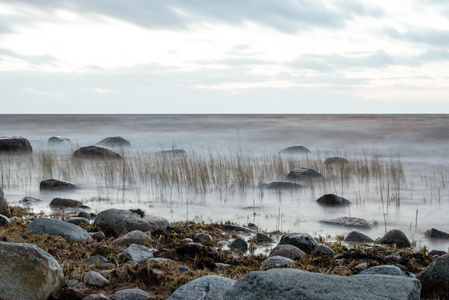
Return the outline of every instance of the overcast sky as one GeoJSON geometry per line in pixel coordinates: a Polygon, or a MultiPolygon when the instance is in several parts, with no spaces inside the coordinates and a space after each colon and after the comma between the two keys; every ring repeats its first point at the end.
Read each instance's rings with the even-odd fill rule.
{"type": "Polygon", "coordinates": [[[342,0],[88,0],[67,1],[58,0],[0,0],[0,113],[379,113],[449,113],[449,0],[380,0],[376,1],[342,0]]]}

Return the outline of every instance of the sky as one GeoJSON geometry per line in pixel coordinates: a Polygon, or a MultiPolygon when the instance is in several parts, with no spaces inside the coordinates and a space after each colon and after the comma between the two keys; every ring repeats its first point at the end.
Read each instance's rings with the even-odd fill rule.
{"type": "Polygon", "coordinates": [[[449,1],[443,0],[281,0],[79,0],[75,1],[53,0],[0,0],[0,113],[262,113],[449,113],[449,1]]]}

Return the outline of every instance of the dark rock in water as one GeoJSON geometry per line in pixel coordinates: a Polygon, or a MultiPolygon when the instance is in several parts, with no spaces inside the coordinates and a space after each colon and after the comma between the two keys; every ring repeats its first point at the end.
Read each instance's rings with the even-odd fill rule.
{"type": "Polygon", "coordinates": [[[314,273],[296,269],[284,268],[283,269],[275,268],[265,271],[254,271],[244,276],[231,288],[225,293],[224,300],[240,300],[261,299],[284,300],[307,299],[327,300],[368,299],[375,299],[394,300],[399,299],[420,300],[421,285],[419,281],[415,279],[402,277],[373,275],[347,276],[343,276],[314,273]]]}
{"type": "Polygon", "coordinates": [[[29,224],[26,230],[31,232],[35,234],[48,234],[54,236],[60,236],[64,238],[69,241],[73,241],[77,242],[82,241],[90,241],[92,240],[88,232],[79,226],[62,221],[54,219],[48,218],[38,218],[29,224]]]}
{"type": "Polygon", "coordinates": [[[270,268],[277,268],[293,264],[295,261],[289,258],[288,258],[281,256],[271,256],[264,261],[263,261],[262,265],[267,267],[270,268]]]}
{"type": "Polygon", "coordinates": [[[259,188],[268,189],[298,189],[303,187],[303,185],[291,182],[281,181],[276,181],[272,182],[259,184],[259,188]]]}
{"type": "Polygon", "coordinates": [[[366,220],[361,218],[351,217],[335,217],[337,218],[319,220],[322,223],[333,225],[336,225],[352,227],[367,228],[372,228],[373,226],[370,222],[366,220]]]}
{"type": "Polygon", "coordinates": [[[0,214],[0,226],[10,223],[12,221],[7,217],[5,216],[0,214]]]}
{"type": "Polygon", "coordinates": [[[55,198],[49,203],[50,207],[55,208],[78,208],[82,206],[82,202],[81,202],[77,200],[62,198],[55,198]]]}
{"type": "Polygon", "coordinates": [[[37,246],[32,244],[18,243],[0,242],[0,299],[25,299],[46,300],[52,295],[56,295],[65,282],[63,271],[58,262],[48,253],[37,246]]]}
{"type": "Polygon", "coordinates": [[[148,299],[151,295],[148,293],[138,288],[134,288],[132,289],[127,289],[119,291],[113,294],[110,298],[110,300],[144,300],[148,299]]]}
{"type": "Polygon", "coordinates": [[[102,140],[95,145],[98,145],[108,147],[124,147],[131,146],[131,143],[126,139],[122,137],[118,136],[114,137],[107,137],[102,140]]]}
{"type": "Polygon", "coordinates": [[[117,235],[121,233],[129,232],[135,230],[140,230],[144,232],[149,231],[154,231],[158,229],[166,229],[170,224],[166,219],[154,215],[140,214],[137,212],[126,210],[110,209],[101,212],[97,216],[95,222],[107,235],[117,235]]]}
{"type": "Polygon", "coordinates": [[[67,190],[80,189],[80,187],[74,184],[67,182],[59,180],[53,179],[48,179],[40,182],[40,190],[56,190],[58,191],[63,190],[67,190]]]}
{"type": "Polygon", "coordinates": [[[313,249],[318,245],[315,239],[310,235],[306,233],[287,233],[282,236],[280,241],[279,244],[287,244],[295,246],[307,253],[310,254],[313,249]]]}
{"type": "Polygon", "coordinates": [[[396,247],[400,248],[404,248],[411,247],[411,244],[404,232],[401,232],[403,231],[397,229],[393,229],[393,230],[388,231],[379,241],[380,244],[384,244],[391,245],[396,244],[396,247]]]}
{"type": "Polygon", "coordinates": [[[436,259],[425,269],[417,275],[417,279],[421,281],[423,292],[423,294],[430,294],[436,292],[446,292],[446,296],[449,289],[449,253],[436,259]]]}
{"type": "Polygon", "coordinates": [[[4,137],[0,137],[0,153],[9,153],[24,154],[28,154],[32,152],[32,147],[28,139],[27,139],[23,137],[8,137],[2,136],[4,137]]]}
{"type": "Polygon", "coordinates": [[[300,249],[298,247],[288,244],[279,244],[274,248],[272,249],[269,256],[271,257],[274,256],[281,256],[295,260],[304,258],[306,254],[300,249]]]}
{"type": "Polygon", "coordinates": [[[338,157],[332,157],[330,158],[326,158],[324,162],[324,164],[328,165],[331,164],[345,164],[349,162],[344,158],[338,157]]]}
{"type": "Polygon", "coordinates": [[[196,300],[200,299],[205,300],[222,300],[225,293],[229,289],[234,285],[236,281],[228,278],[215,275],[208,275],[195,279],[180,287],[167,299],[170,300],[196,300]]]}
{"type": "Polygon", "coordinates": [[[73,153],[72,158],[79,158],[100,159],[123,159],[123,157],[119,154],[110,149],[104,147],[98,146],[85,146],[87,147],[82,147],[77,150],[73,153]]]}
{"type": "Polygon", "coordinates": [[[392,265],[384,265],[380,266],[375,266],[362,271],[357,275],[385,275],[394,276],[411,277],[406,272],[402,271],[399,267],[392,265]]]}
{"type": "Polygon", "coordinates": [[[373,243],[374,241],[373,239],[361,232],[356,230],[352,230],[345,236],[344,240],[345,242],[364,243],[373,243]]]}
{"type": "Polygon", "coordinates": [[[449,233],[444,232],[436,229],[435,228],[431,228],[433,229],[428,230],[424,233],[425,235],[431,238],[445,239],[449,239],[449,233]]]}
{"type": "Polygon", "coordinates": [[[57,145],[70,144],[71,142],[71,140],[65,137],[57,136],[53,136],[48,139],[48,144],[51,145],[57,145]]]}
{"type": "Polygon", "coordinates": [[[323,178],[323,176],[315,170],[308,168],[304,168],[300,167],[302,168],[296,168],[290,171],[286,177],[286,178],[290,180],[303,179],[312,179],[323,178]]]}
{"type": "Polygon", "coordinates": [[[301,154],[310,153],[310,150],[305,147],[301,145],[294,145],[296,146],[292,146],[282,149],[280,152],[280,153],[285,154],[301,154]]]}
{"type": "Polygon", "coordinates": [[[232,251],[245,252],[248,250],[248,245],[246,241],[240,238],[238,238],[234,240],[229,244],[229,247],[232,251]]]}
{"type": "Polygon", "coordinates": [[[265,234],[261,233],[257,233],[255,237],[253,239],[254,243],[259,244],[270,244],[275,242],[275,240],[269,236],[265,234]]]}
{"type": "Polygon", "coordinates": [[[343,205],[347,205],[352,204],[352,202],[340,196],[338,196],[334,194],[325,194],[316,200],[316,202],[325,206],[327,205],[334,206],[343,205]]]}
{"type": "Polygon", "coordinates": [[[42,201],[42,200],[32,197],[27,196],[23,198],[21,198],[23,199],[18,202],[21,203],[22,205],[26,205],[28,206],[33,205],[42,201]]]}
{"type": "Polygon", "coordinates": [[[320,244],[312,250],[311,254],[315,256],[334,256],[335,254],[335,252],[329,247],[328,246],[323,244],[320,244]]]}
{"type": "Polygon", "coordinates": [[[187,152],[185,150],[181,149],[173,149],[171,150],[164,150],[156,152],[157,155],[168,156],[179,157],[186,156],[187,154],[187,152]]]}
{"type": "Polygon", "coordinates": [[[10,212],[6,199],[4,195],[4,193],[1,187],[0,188],[0,214],[6,214],[10,212]]]}

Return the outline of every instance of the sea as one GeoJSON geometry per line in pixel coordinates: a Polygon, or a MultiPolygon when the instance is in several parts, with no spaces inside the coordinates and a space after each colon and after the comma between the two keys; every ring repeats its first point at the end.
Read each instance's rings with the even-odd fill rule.
{"type": "MultiPolygon", "coordinates": [[[[432,227],[449,233],[449,116],[444,114],[384,114],[380,115],[360,114],[336,115],[322,114],[263,114],[259,115],[217,114],[86,114],[80,115],[46,114],[8,115],[0,115],[0,136],[22,136],[28,139],[33,147],[32,162],[25,163],[26,159],[0,155],[1,184],[9,204],[23,206],[31,212],[52,213],[49,204],[54,197],[63,197],[82,201],[94,214],[108,208],[137,209],[164,217],[171,221],[220,222],[233,222],[240,225],[251,223],[266,231],[303,232],[333,240],[353,229],[360,230],[375,239],[382,236],[387,230],[398,229],[404,231],[415,247],[425,246],[429,249],[448,250],[449,241],[430,239],[424,233],[432,227]],[[338,178],[327,178],[313,183],[304,182],[304,188],[295,190],[261,190],[258,185],[264,182],[285,180],[285,175],[257,174],[257,182],[238,188],[228,189],[212,185],[207,190],[195,189],[188,185],[166,186],[147,180],[109,186],[88,175],[66,175],[56,179],[67,179],[80,186],[79,190],[64,192],[40,191],[39,185],[44,173],[36,162],[46,153],[57,156],[59,160],[70,160],[72,152],[80,147],[94,145],[105,137],[120,136],[129,140],[132,146],[122,153],[126,159],[172,149],[184,149],[187,155],[202,160],[238,157],[245,163],[245,159],[262,161],[269,158],[291,159],[299,167],[313,161],[321,165],[325,158],[338,156],[368,164],[374,161],[386,165],[399,164],[402,172],[400,183],[387,180],[393,176],[387,175],[380,181],[374,177],[366,179],[354,178],[344,182],[338,178]],[[363,218],[372,223],[372,228],[355,228],[325,224],[321,220],[345,216],[363,218]],[[351,205],[338,208],[318,205],[316,201],[320,196],[331,193],[339,195],[351,201],[351,205]],[[306,154],[280,154],[281,149],[300,144],[311,151],[306,154]],[[54,135],[70,138],[71,143],[56,147],[49,144],[48,139],[54,135]],[[42,200],[30,206],[22,203],[22,199],[27,196],[42,200]]],[[[64,172],[53,173],[61,176],[64,172]]],[[[238,180],[233,176],[229,181],[238,180]]]]}

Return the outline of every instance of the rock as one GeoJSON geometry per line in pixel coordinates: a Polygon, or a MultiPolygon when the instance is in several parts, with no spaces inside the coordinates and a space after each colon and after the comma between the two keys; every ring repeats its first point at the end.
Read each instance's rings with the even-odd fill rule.
{"type": "Polygon", "coordinates": [[[187,266],[180,266],[178,269],[178,271],[182,273],[189,272],[190,270],[191,269],[187,266]]]}
{"type": "Polygon", "coordinates": [[[150,246],[153,242],[151,238],[146,234],[139,230],[134,230],[121,237],[117,239],[112,242],[114,245],[121,246],[128,246],[132,244],[145,245],[150,246]]]}
{"type": "Polygon", "coordinates": [[[358,272],[365,270],[368,268],[368,263],[361,263],[353,267],[354,270],[358,272]]]}
{"type": "Polygon", "coordinates": [[[23,205],[30,206],[38,203],[42,201],[42,200],[32,197],[27,196],[23,198],[18,202],[21,203],[23,205]]]}
{"type": "Polygon", "coordinates": [[[273,181],[275,182],[263,183],[258,186],[258,187],[262,189],[296,189],[303,188],[303,185],[291,182],[283,181],[273,181]]]}
{"type": "Polygon", "coordinates": [[[109,263],[109,260],[108,260],[104,257],[100,255],[95,255],[83,260],[83,264],[84,266],[95,265],[93,266],[98,265],[102,263],[109,263]]]}
{"type": "Polygon", "coordinates": [[[54,191],[69,190],[80,189],[80,187],[74,184],[67,182],[59,180],[53,179],[48,179],[40,182],[40,190],[56,190],[54,191]]]}
{"type": "Polygon", "coordinates": [[[396,244],[396,247],[400,248],[404,248],[411,247],[411,244],[404,232],[401,232],[403,231],[397,229],[393,229],[393,230],[388,231],[379,241],[380,244],[384,244],[391,245],[396,244]]]}
{"type": "Polygon", "coordinates": [[[10,223],[12,221],[7,217],[5,216],[0,214],[0,226],[10,223]]]}
{"type": "Polygon", "coordinates": [[[0,153],[9,153],[24,154],[28,154],[32,152],[32,147],[28,139],[27,139],[23,137],[13,136],[15,137],[9,137],[4,136],[0,137],[0,153]]]}
{"type": "Polygon", "coordinates": [[[150,294],[138,288],[135,288],[131,289],[127,289],[119,291],[113,294],[110,298],[110,300],[145,300],[149,298],[150,294]]]}
{"type": "Polygon", "coordinates": [[[229,224],[225,224],[223,227],[224,232],[225,231],[236,232],[247,232],[251,231],[251,229],[236,225],[229,224]]]}
{"type": "Polygon", "coordinates": [[[220,263],[215,263],[217,269],[222,271],[228,269],[232,267],[230,264],[220,263]]]}
{"type": "Polygon", "coordinates": [[[157,263],[172,262],[173,260],[166,258],[156,257],[152,257],[154,258],[149,258],[149,259],[145,261],[148,263],[157,263]]]}
{"type": "Polygon", "coordinates": [[[80,211],[77,216],[77,217],[84,218],[88,220],[92,217],[91,216],[90,213],[82,211],[80,211]]]}
{"type": "Polygon", "coordinates": [[[57,208],[78,208],[82,206],[82,202],[77,200],[62,198],[55,198],[49,203],[50,207],[54,209],[57,208]]]}
{"type": "Polygon", "coordinates": [[[262,265],[271,268],[277,268],[282,267],[288,265],[290,265],[294,263],[294,260],[281,256],[271,256],[264,261],[263,261],[262,265]]]}
{"type": "Polygon", "coordinates": [[[326,224],[343,226],[354,227],[365,228],[369,229],[373,227],[373,226],[370,222],[366,220],[361,218],[351,217],[335,217],[337,218],[319,220],[321,223],[325,223],[326,224]]]}
{"type": "Polygon", "coordinates": [[[331,248],[326,245],[322,244],[320,244],[312,250],[311,254],[317,256],[334,256],[335,254],[335,253],[331,248]]]}
{"type": "Polygon", "coordinates": [[[417,279],[421,281],[424,294],[435,292],[447,292],[449,289],[449,254],[445,254],[435,259],[430,265],[417,275],[417,279]]]}
{"type": "Polygon", "coordinates": [[[392,265],[384,265],[380,266],[375,266],[362,271],[357,275],[382,275],[397,276],[410,277],[406,272],[402,271],[399,267],[392,265]]]}
{"type": "Polygon", "coordinates": [[[325,194],[316,200],[316,202],[325,206],[327,205],[331,206],[346,205],[352,204],[352,202],[340,196],[338,196],[334,194],[325,194]]]}
{"type": "Polygon", "coordinates": [[[346,234],[346,235],[344,239],[345,242],[362,243],[373,243],[374,241],[374,240],[365,234],[357,230],[353,230],[346,234]]]}
{"type": "Polygon", "coordinates": [[[338,157],[329,157],[331,158],[327,158],[324,160],[324,164],[328,165],[333,164],[345,164],[349,162],[344,158],[338,157]]]}
{"type": "Polygon", "coordinates": [[[231,288],[225,293],[224,300],[270,299],[275,300],[316,299],[331,299],[336,300],[359,299],[403,299],[416,300],[420,299],[421,284],[418,280],[404,277],[371,275],[349,276],[329,275],[309,272],[296,269],[283,268],[285,269],[274,268],[266,271],[254,271],[244,276],[231,288]]]}
{"type": "Polygon", "coordinates": [[[271,250],[269,257],[278,256],[280,256],[295,260],[304,258],[306,254],[300,249],[298,247],[288,244],[278,244],[276,247],[271,250]]]}
{"type": "Polygon", "coordinates": [[[102,293],[98,293],[100,294],[92,294],[86,297],[82,298],[82,300],[107,300],[111,299],[109,298],[102,293]]]}
{"type": "Polygon", "coordinates": [[[87,147],[82,147],[77,150],[72,154],[72,158],[78,158],[99,159],[123,159],[123,157],[119,154],[107,148],[99,146],[85,146],[87,147]]]}
{"type": "Polygon", "coordinates": [[[302,168],[296,168],[292,170],[287,174],[286,178],[290,180],[305,179],[312,179],[323,178],[323,176],[315,170],[308,168],[304,168],[300,167],[302,168]]]}
{"type": "Polygon", "coordinates": [[[310,254],[313,249],[318,245],[315,239],[310,235],[306,233],[287,233],[282,236],[280,241],[279,244],[287,244],[292,245],[300,249],[306,253],[310,254]]]}
{"type": "Polygon", "coordinates": [[[444,232],[436,229],[434,228],[431,229],[426,231],[424,234],[430,238],[445,239],[449,239],[449,233],[444,232]]]}
{"type": "Polygon", "coordinates": [[[229,244],[229,248],[233,251],[242,252],[246,252],[248,249],[248,243],[244,240],[240,238],[238,238],[234,240],[229,244]]]}
{"type": "Polygon", "coordinates": [[[98,287],[103,287],[108,284],[109,284],[109,280],[107,279],[97,272],[93,271],[90,271],[86,273],[83,278],[83,282],[84,284],[98,287]]]}
{"type": "Polygon", "coordinates": [[[54,146],[55,145],[61,145],[70,144],[71,142],[71,140],[70,139],[66,137],[57,136],[53,136],[49,138],[47,143],[50,145],[54,146]]]}
{"type": "Polygon", "coordinates": [[[236,281],[231,279],[219,276],[214,275],[204,276],[191,281],[184,285],[178,288],[167,300],[195,300],[199,299],[206,300],[222,300],[225,293],[230,288],[234,285],[236,281]]]}
{"type": "Polygon", "coordinates": [[[6,199],[4,195],[4,193],[1,187],[0,188],[0,214],[8,214],[10,212],[6,199]]]}
{"type": "Polygon", "coordinates": [[[198,233],[193,236],[193,240],[196,242],[200,242],[202,241],[206,242],[210,242],[212,241],[212,237],[208,234],[204,233],[198,233]]]}
{"type": "Polygon", "coordinates": [[[150,249],[144,246],[135,244],[131,244],[128,248],[119,253],[118,257],[119,259],[123,259],[126,261],[133,261],[139,263],[145,262],[147,260],[154,257],[150,249]]]}
{"type": "Polygon", "coordinates": [[[73,218],[69,218],[66,222],[77,225],[83,224],[87,225],[89,224],[89,220],[85,218],[77,217],[71,217],[73,218]]]}
{"type": "Polygon", "coordinates": [[[185,150],[181,149],[173,149],[171,150],[165,150],[156,152],[157,155],[168,156],[179,157],[186,156],[187,154],[187,152],[185,150]]]}
{"type": "MultiPolygon", "coordinates": [[[[89,289],[84,283],[80,283],[75,286],[65,287],[61,289],[58,295],[58,299],[75,300],[84,299],[84,297],[89,293],[89,289]]],[[[55,298],[50,298],[53,299],[55,298]]]]}
{"type": "Polygon", "coordinates": [[[94,232],[90,233],[91,237],[97,241],[101,241],[106,239],[106,235],[101,231],[97,231],[99,232],[94,232]]]}
{"type": "Polygon", "coordinates": [[[204,256],[204,254],[208,252],[207,251],[205,247],[202,244],[198,243],[188,243],[179,247],[175,250],[178,256],[179,256],[184,259],[185,258],[192,258],[204,256]]]}
{"type": "Polygon", "coordinates": [[[0,242],[0,298],[11,300],[20,299],[47,299],[51,295],[56,295],[65,282],[62,269],[56,260],[49,254],[33,244],[17,243],[0,242]]]}
{"type": "Polygon", "coordinates": [[[283,149],[279,152],[282,154],[301,154],[310,153],[310,150],[305,147],[301,145],[294,145],[296,146],[291,146],[283,149]]]}
{"type": "Polygon", "coordinates": [[[64,238],[69,241],[79,242],[84,241],[90,241],[92,240],[88,232],[79,226],[62,221],[54,219],[48,218],[38,218],[31,222],[28,226],[26,230],[31,232],[35,234],[48,234],[54,236],[60,236],[64,238]]]}
{"type": "Polygon", "coordinates": [[[97,145],[108,147],[126,147],[131,146],[131,145],[130,141],[122,137],[118,136],[114,137],[106,137],[96,144],[97,145]]]}
{"type": "Polygon", "coordinates": [[[97,216],[95,222],[107,235],[117,235],[121,233],[129,232],[135,230],[140,230],[143,232],[150,231],[154,231],[158,229],[166,229],[170,224],[166,219],[153,215],[148,215],[146,214],[143,216],[139,213],[127,210],[110,209],[101,212],[97,216]]]}
{"type": "Polygon", "coordinates": [[[257,244],[271,244],[275,242],[275,240],[269,236],[265,234],[261,233],[257,233],[255,237],[253,238],[253,242],[257,244]]]}

